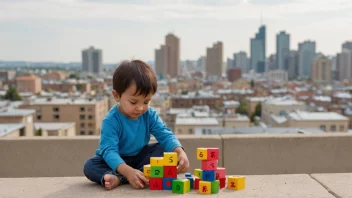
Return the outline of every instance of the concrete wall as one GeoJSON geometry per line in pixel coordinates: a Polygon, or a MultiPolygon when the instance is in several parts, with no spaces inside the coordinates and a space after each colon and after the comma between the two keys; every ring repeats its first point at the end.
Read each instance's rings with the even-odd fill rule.
{"type": "MultiPolygon", "coordinates": [[[[335,133],[333,134],[305,135],[306,134],[288,135],[207,135],[202,136],[186,135],[178,135],[180,141],[184,147],[188,155],[191,166],[189,172],[193,172],[195,168],[201,168],[200,162],[196,158],[196,147],[216,147],[220,148],[220,152],[219,167],[225,167],[227,170],[227,174],[241,174],[245,175],[264,174],[285,174],[308,173],[327,173],[352,172],[352,160],[351,156],[352,150],[352,134],[347,134],[335,133]]],[[[93,136],[81,137],[44,137],[0,138],[0,156],[1,162],[0,177],[40,177],[73,176],[83,176],[82,170],[84,162],[90,157],[94,155],[99,142],[99,136],[93,136]]]]}

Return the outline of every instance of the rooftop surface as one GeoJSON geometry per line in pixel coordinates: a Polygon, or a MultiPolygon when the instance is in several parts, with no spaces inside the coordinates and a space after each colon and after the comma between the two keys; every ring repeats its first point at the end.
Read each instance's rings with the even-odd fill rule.
{"type": "MultiPolygon", "coordinates": [[[[217,194],[209,195],[213,197],[229,197],[233,198],[240,197],[282,198],[280,197],[291,198],[313,197],[328,198],[342,197],[347,198],[352,197],[352,173],[340,173],[336,174],[314,174],[310,175],[306,174],[280,175],[260,175],[246,176],[246,186],[245,190],[235,191],[224,188],[217,194]]],[[[0,197],[19,197],[23,198],[30,197],[92,197],[96,198],[105,197],[192,197],[205,197],[194,190],[184,195],[174,194],[169,191],[152,191],[147,188],[138,190],[133,189],[128,185],[121,186],[110,191],[105,190],[102,186],[91,182],[83,177],[43,177],[39,178],[0,178],[0,197]]]]}

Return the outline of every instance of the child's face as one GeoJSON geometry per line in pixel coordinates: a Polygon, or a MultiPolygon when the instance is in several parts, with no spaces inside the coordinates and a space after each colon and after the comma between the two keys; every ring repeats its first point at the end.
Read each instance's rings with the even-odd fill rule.
{"type": "Polygon", "coordinates": [[[115,90],[113,90],[113,94],[116,101],[121,103],[119,105],[119,110],[120,110],[122,114],[131,119],[138,119],[138,117],[147,111],[150,103],[150,101],[153,95],[154,94],[150,93],[146,96],[142,95],[134,95],[136,91],[136,86],[134,82],[133,82],[120,97],[115,90]]]}

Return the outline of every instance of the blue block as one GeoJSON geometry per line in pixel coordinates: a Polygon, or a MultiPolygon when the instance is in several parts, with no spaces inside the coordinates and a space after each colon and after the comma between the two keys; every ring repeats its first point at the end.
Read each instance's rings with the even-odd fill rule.
{"type": "Polygon", "coordinates": [[[176,179],[174,178],[163,178],[163,190],[172,190],[172,181],[176,179]]]}
{"type": "Polygon", "coordinates": [[[190,180],[190,190],[193,189],[194,189],[194,181],[193,177],[186,177],[186,179],[190,180]]]}
{"type": "Polygon", "coordinates": [[[211,181],[209,182],[215,181],[215,170],[203,170],[202,173],[202,180],[205,181],[211,181]]]}
{"type": "Polygon", "coordinates": [[[192,176],[191,173],[185,173],[185,177],[188,178],[186,177],[191,177],[192,176]]]}

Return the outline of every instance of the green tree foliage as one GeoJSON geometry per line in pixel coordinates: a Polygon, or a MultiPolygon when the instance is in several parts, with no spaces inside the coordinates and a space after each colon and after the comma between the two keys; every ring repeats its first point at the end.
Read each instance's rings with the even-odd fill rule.
{"type": "Polygon", "coordinates": [[[4,97],[4,99],[12,101],[18,101],[22,100],[21,96],[18,93],[17,89],[12,87],[9,87],[9,88],[6,93],[4,97]]]}

